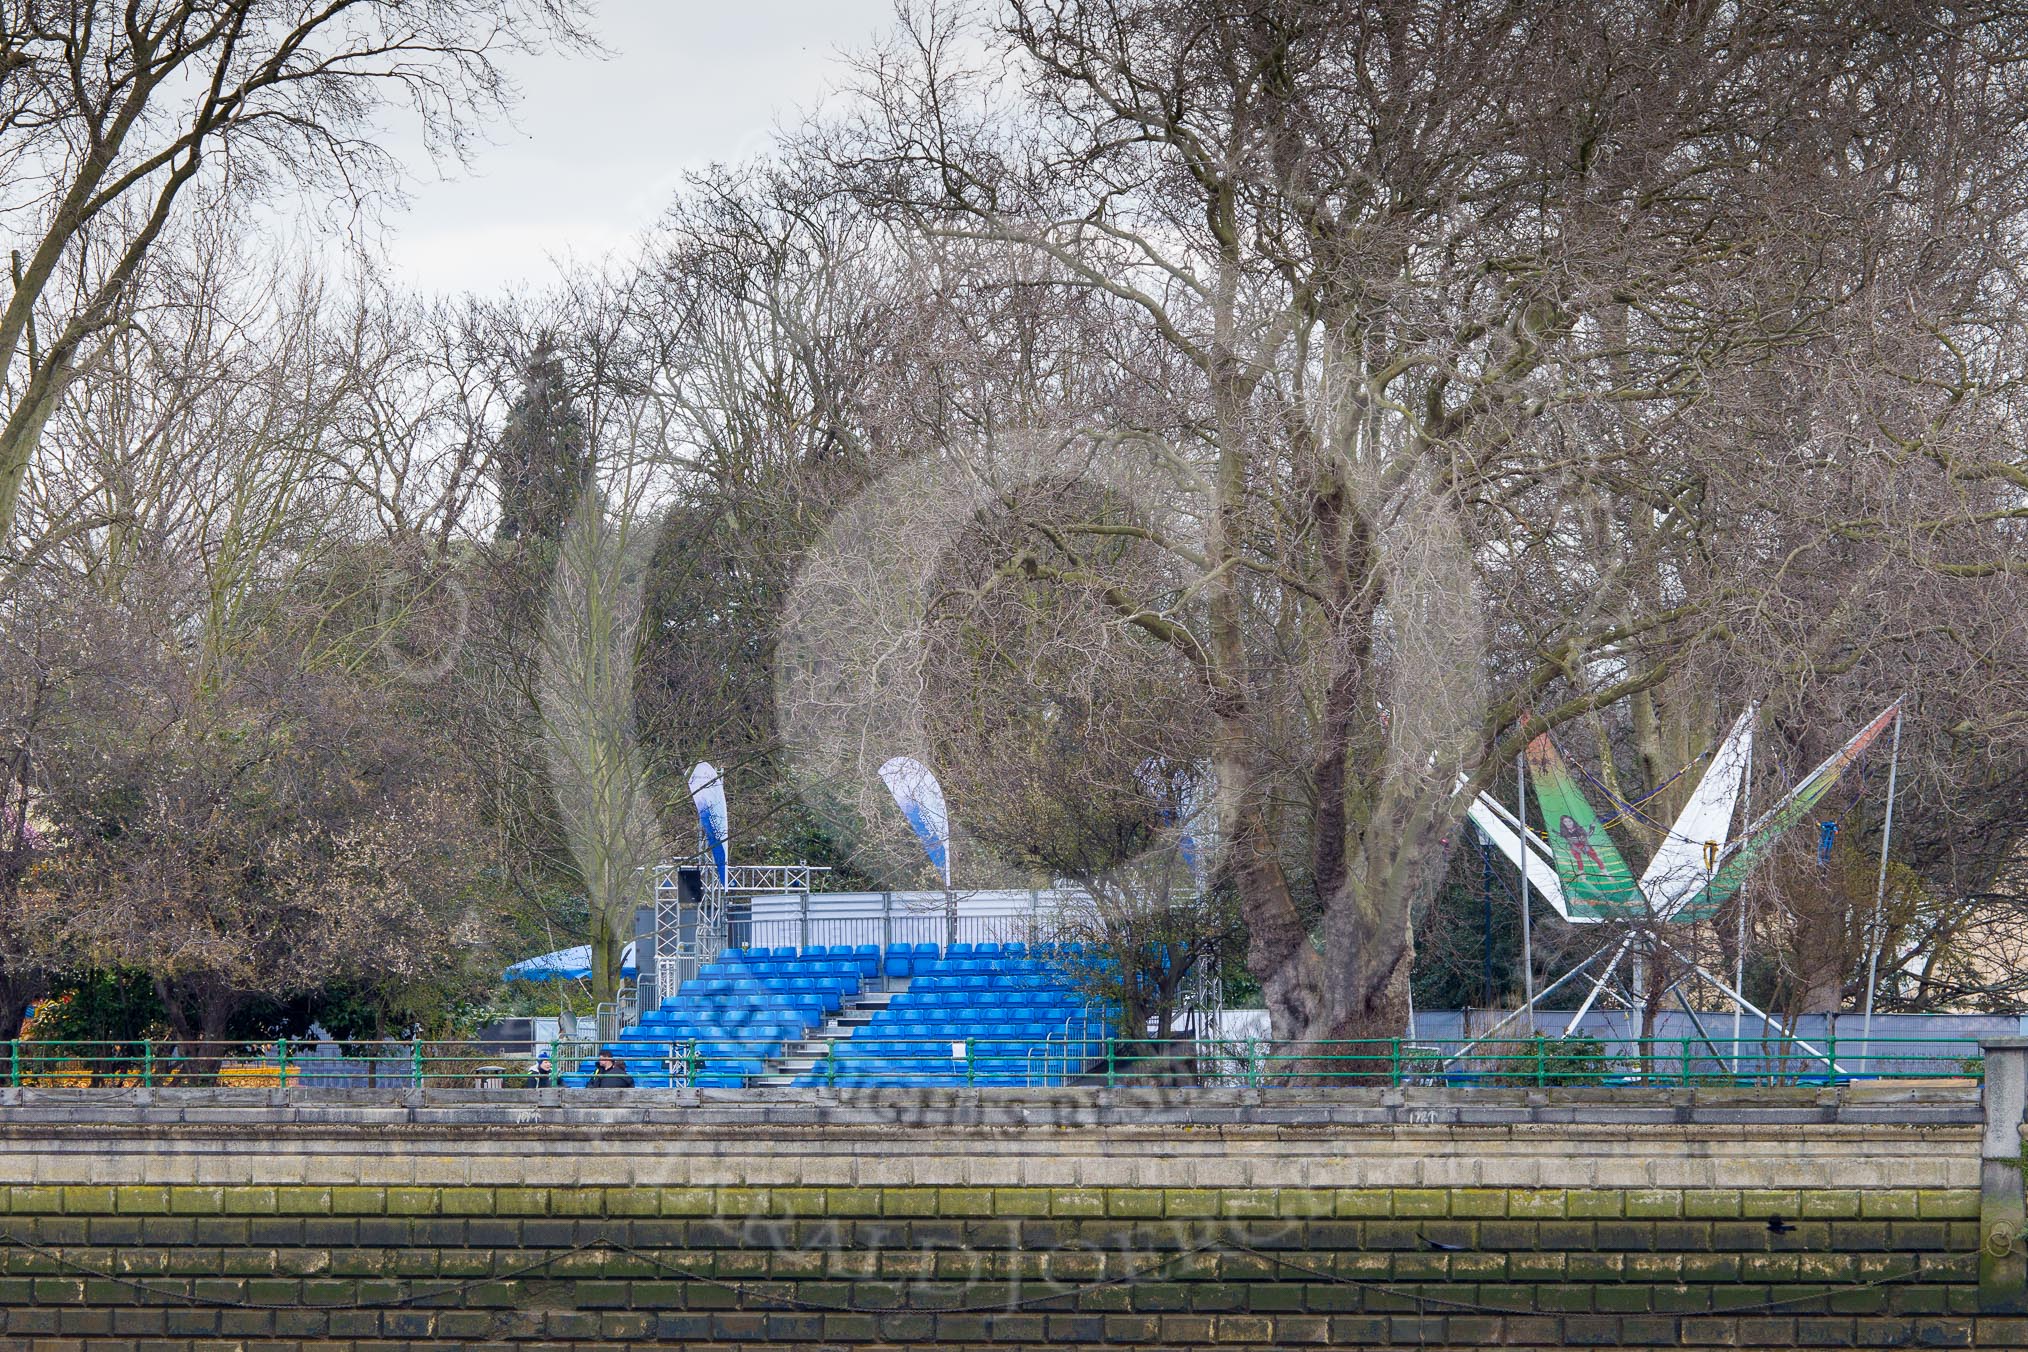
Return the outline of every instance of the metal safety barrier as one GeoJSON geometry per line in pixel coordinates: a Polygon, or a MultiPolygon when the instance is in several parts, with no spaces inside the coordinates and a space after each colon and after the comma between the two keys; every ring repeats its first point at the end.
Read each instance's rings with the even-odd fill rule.
{"type": "Polygon", "coordinates": [[[448,1088],[506,1090],[601,1088],[624,1074],[634,1088],[1135,1086],[1195,1087],[1360,1084],[1501,1088],[1530,1086],[1666,1087],[1822,1085],[1872,1080],[1981,1080],[1984,1070],[1976,1040],[1928,1038],[1618,1039],[1529,1037],[1438,1040],[1396,1038],[1306,1042],[1242,1039],[1120,1037],[1080,1015],[1044,1040],[891,1036],[873,1027],[810,1051],[816,1040],[715,1038],[548,1043],[552,1077],[545,1082],[528,1052],[475,1042],[290,1040],[244,1042],[15,1040],[4,1044],[0,1083],[11,1088],[448,1088]],[[600,1077],[601,1051],[617,1059],[600,1077]]]}

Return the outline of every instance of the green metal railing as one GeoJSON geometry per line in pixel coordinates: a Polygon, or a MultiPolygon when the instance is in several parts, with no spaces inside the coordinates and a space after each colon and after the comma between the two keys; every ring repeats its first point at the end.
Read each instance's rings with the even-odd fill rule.
{"type": "MultiPolygon", "coordinates": [[[[1206,1079],[1257,1087],[1288,1082],[1329,1083],[1333,1081],[1464,1087],[1632,1086],[1671,1087],[1821,1084],[1874,1079],[1982,1079],[1983,1071],[1976,1039],[1909,1038],[1741,1039],[1686,1037],[1608,1042],[1589,1038],[1522,1037],[1457,1041],[1392,1039],[1309,1043],[1253,1041],[1198,1044],[1200,1061],[1207,1063],[1206,1079]]],[[[1130,1074],[1108,1069],[1109,1080],[1130,1074]]]]}
{"type": "MultiPolygon", "coordinates": [[[[5,1044],[3,1084],[7,1087],[44,1088],[242,1088],[281,1087],[388,1088],[444,1086],[482,1088],[510,1087],[532,1075],[532,1060],[525,1052],[471,1042],[443,1041],[334,1042],[282,1039],[260,1042],[14,1040],[5,1044]]],[[[572,1055],[588,1060],[596,1052],[592,1043],[554,1043],[548,1049],[559,1061],[572,1055]]]]}
{"type": "Polygon", "coordinates": [[[1043,1040],[1030,1048],[1026,1056],[1028,1077],[1033,1082],[1041,1084],[1061,1083],[1064,1078],[1080,1073],[1089,1057],[1085,1054],[1095,1041],[1105,1038],[1117,1013],[1096,1002],[1088,1002],[1064,1019],[1062,1026],[1046,1035],[1043,1040]]]}
{"type": "MultiPolygon", "coordinates": [[[[1366,1085],[1484,1088],[1587,1086],[1599,1088],[1818,1085],[1859,1080],[1982,1079],[1983,1069],[1976,1040],[1927,1038],[1740,1039],[1676,1038],[1613,1042],[1537,1037],[1452,1041],[1393,1038],[1324,1042],[1182,1039],[1161,1042],[1097,1035],[1047,1040],[893,1036],[868,1028],[854,1038],[827,1042],[821,1052],[798,1055],[778,1041],[632,1039],[610,1043],[634,1088],[739,1088],[782,1083],[822,1087],[924,1087],[1161,1086],[1174,1088],[1366,1085]]],[[[12,1088],[160,1087],[350,1089],[450,1088],[492,1090],[579,1088],[595,1072],[600,1043],[559,1041],[544,1048],[553,1060],[553,1082],[543,1083],[527,1050],[453,1041],[198,1043],[167,1041],[78,1042],[29,1039],[5,1044],[3,1084],[12,1088]]]]}

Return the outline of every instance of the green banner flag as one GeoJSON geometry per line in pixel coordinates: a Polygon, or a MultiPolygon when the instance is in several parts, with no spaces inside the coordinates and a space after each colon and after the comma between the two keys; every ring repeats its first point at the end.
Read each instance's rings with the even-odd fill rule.
{"type": "Polygon", "coordinates": [[[1559,877],[1573,920],[1635,919],[1647,915],[1647,905],[1632,874],[1546,733],[1535,738],[1526,749],[1526,761],[1559,877]]]}
{"type": "Polygon", "coordinates": [[[1803,820],[1874,740],[1892,724],[1900,709],[1899,700],[1852,737],[1785,796],[1753,823],[1722,859],[1709,888],[1675,913],[1675,919],[1694,920],[1707,918],[1740,888],[1753,869],[1762,861],[1782,834],[1803,820]]]}

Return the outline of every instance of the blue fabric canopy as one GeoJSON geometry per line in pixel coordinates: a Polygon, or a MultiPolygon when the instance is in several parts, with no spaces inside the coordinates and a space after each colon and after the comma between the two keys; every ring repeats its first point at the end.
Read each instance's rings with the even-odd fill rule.
{"type": "MultiPolygon", "coordinates": [[[[572,979],[589,979],[592,974],[590,945],[586,944],[555,951],[520,961],[508,967],[503,973],[503,980],[542,981],[572,979]]],[[[621,958],[621,976],[636,977],[635,945],[630,942],[623,947],[621,958]]]]}

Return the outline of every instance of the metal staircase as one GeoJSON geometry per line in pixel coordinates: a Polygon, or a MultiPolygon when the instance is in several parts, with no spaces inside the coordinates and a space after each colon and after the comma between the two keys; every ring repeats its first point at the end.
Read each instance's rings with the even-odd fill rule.
{"type": "Polygon", "coordinates": [[[908,978],[896,978],[884,987],[864,990],[844,1001],[841,1010],[802,1038],[785,1042],[781,1055],[770,1059],[763,1073],[748,1078],[748,1087],[790,1087],[799,1078],[814,1074],[829,1056],[831,1046],[841,1040],[848,1039],[865,1026],[911,983],[908,978]]]}

